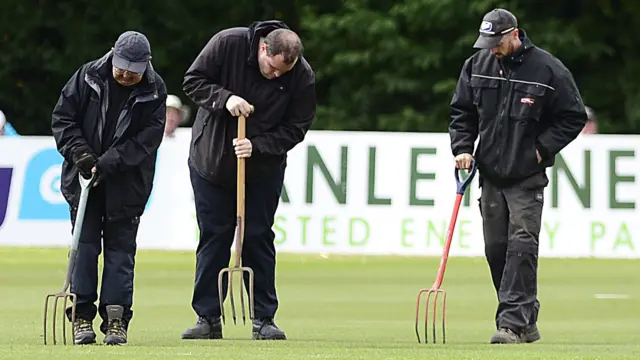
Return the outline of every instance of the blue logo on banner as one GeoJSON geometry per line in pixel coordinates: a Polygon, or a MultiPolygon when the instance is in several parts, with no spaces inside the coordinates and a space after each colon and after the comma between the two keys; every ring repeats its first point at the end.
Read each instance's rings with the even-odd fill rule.
{"type": "Polygon", "coordinates": [[[48,148],[37,153],[31,158],[26,167],[24,178],[24,184],[19,215],[19,219],[26,220],[46,219],[49,220],[65,220],[69,219],[69,208],[60,190],[61,172],[61,166],[63,162],[63,158],[55,148],[48,148]]]}
{"type": "Polygon", "coordinates": [[[0,228],[5,220],[9,199],[12,174],[13,168],[0,168],[0,228]]]}
{"type": "MultiPolygon", "coordinates": [[[[70,220],[69,207],[61,192],[61,167],[64,160],[56,148],[47,148],[37,153],[31,158],[27,164],[24,176],[24,184],[23,188],[19,214],[18,216],[20,220],[70,220]]],[[[153,196],[153,190],[145,207],[148,208],[153,196]]],[[[0,196],[2,195],[2,189],[0,189],[0,196]]],[[[3,203],[0,197],[0,205],[3,203]]]]}

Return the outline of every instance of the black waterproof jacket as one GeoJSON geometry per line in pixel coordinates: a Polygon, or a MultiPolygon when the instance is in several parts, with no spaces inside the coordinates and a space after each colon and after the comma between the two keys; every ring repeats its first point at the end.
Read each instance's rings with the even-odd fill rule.
{"type": "Polygon", "coordinates": [[[155,171],[157,150],[162,142],[166,115],[166,86],[160,75],[149,65],[138,87],[131,95],[119,116],[112,145],[103,154],[101,150],[102,134],[108,106],[107,82],[108,76],[112,76],[111,51],[102,57],[81,66],[66,83],[52,113],[52,132],[59,151],[64,158],[62,168],[61,191],[72,209],[76,209],[80,193],[78,178],[78,170],[74,164],[74,159],[83,152],[91,152],[99,158],[97,168],[104,177],[102,183],[106,192],[106,211],[107,221],[141,216],[151,193],[155,171]]]}
{"type": "Polygon", "coordinates": [[[497,186],[509,186],[540,172],[553,165],[557,154],[579,135],[587,120],[586,110],[572,75],[559,59],[532,44],[523,30],[519,30],[523,45],[510,57],[500,61],[488,50],[479,51],[465,61],[451,103],[451,119],[449,130],[453,156],[463,153],[473,154],[475,141],[479,137],[475,157],[478,169],[483,178],[497,186]],[[536,149],[543,158],[538,164],[536,149]]]}
{"type": "Polygon", "coordinates": [[[225,186],[235,186],[237,161],[232,142],[237,135],[237,119],[230,114],[225,105],[230,95],[237,95],[255,107],[254,111],[246,120],[246,137],[252,142],[252,156],[246,160],[246,182],[260,181],[263,177],[286,167],[286,153],[303,140],[314,119],[316,107],[315,74],[305,59],[301,57],[292,69],[280,77],[270,80],[263,77],[259,69],[257,57],[260,38],[279,28],[288,28],[283,22],[272,20],[253,23],[250,27],[236,27],[223,30],[214,35],[202,50],[185,74],[183,88],[186,95],[199,106],[192,130],[189,163],[195,171],[210,182],[225,186]]]}

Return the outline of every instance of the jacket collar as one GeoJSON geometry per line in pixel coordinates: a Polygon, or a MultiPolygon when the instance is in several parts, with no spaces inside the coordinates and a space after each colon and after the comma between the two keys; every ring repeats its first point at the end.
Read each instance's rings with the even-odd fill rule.
{"type": "Polygon", "coordinates": [[[528,51],[536,46],[531,42],[524,29],[519,29],[519,37],[522,43],[522,44],[514,53],[507,57],[502,60],[509,65],[517,65],[523,63],[525,56],[530,52],[528,51]]]}

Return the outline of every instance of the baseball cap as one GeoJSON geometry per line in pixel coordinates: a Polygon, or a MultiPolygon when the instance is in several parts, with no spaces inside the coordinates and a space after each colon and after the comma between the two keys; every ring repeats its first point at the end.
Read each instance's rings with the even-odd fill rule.
{"type": "Polygon", "coordinates": [[[120,69],[140,74],[144,73],[151,56],[150,44],[147,38],[141,33],[133,31],[126,31],[120,35],[115,44],[113,54],[112,65],[120,69]]]}
{"type": "Polygon", "coordinates": [[[510,12],[504,9],[497,8],[489,12],[484,16],[479,30],[480,34],[477,39],[473,47],[483,49],[488,49],[496,47],[500,42],[503,36],[517,28],[518,25],[516,17],[510,12]]]}

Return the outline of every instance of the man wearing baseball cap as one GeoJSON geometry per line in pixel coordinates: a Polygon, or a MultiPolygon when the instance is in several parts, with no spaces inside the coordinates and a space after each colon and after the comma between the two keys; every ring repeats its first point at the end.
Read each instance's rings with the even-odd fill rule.
{"type": "Polygon", "coordinates": [[[482,218],[486,257],[498,299],[498,305],[495,318],[497,330],[489,342],[510,344],[535,342],[541,338],[537,325],[540,304],[537,298],[537,281],[539,240],[545,188],[549,183],[544,169],[553,166],[556,155],[579,135],[587,119],[585,107],[571,73],[559,59],[534,45],[511,12],[504,9],[494,9],[486,14],[480,24],[478,37],[473,46],[480,50],[465,61],[451,103],[451,120],[449,128],[452,152],[458,169],[468,169],[477,165],[481,190],[479,204],[482,218]]]}
{"type": "MultiPolygon", "coordinates": [[[[71,291],[77,295],[76,316],[73,320],[74,343],[89,344],[97,342],[92,323],[98,313],[102,319],[100,330],[105,334],[104,343],[111,345],[126,344],[128,327],[133,314],[132,309],[134,268],[138,226],[152,188],[157,151],[163,138],[167,93],[164,81],[151,65],[151,49],[148,39],[140,32],[128,31],[121,34],[110,51],[100,58],[82,65],[65,84],[52,114],[52,132],[59,151],[64,158],[61,177],[61,190],[70,208],[73,229],[80,194],[78,174],[88,179],[94,176],[97,180],[89,195],[78,249],[76,266],[72,275],[71,291]],[[98,298],[98,258],[102,251],[104,259],[101,291],[98,298]],[[94,304],[99,298],[99,306],[94,304]]],[[[66,315],[72,321],[69,308],[66,315]]]]}

